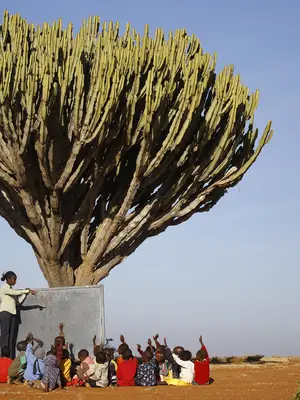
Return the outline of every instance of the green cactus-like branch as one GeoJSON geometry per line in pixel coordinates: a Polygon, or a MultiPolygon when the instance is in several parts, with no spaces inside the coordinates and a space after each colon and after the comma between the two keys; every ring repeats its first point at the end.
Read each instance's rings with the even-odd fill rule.
{"type": "Polygon", "coordinates": [[[101,24],[98,17],[88,18],[75,36],[71,24],[64,30],[61,19],[52,25],[34,26],[18,15],[10,16],[6,11],[0,30],[0,213],[21,236],[33,246],[41,267],[50,285],[95,283],[107,275],[112,268],[135,250],[142,241],[165,230],[168,226],[180,224],[195,213],[210,210],[231,186],[240,181],[273,134],[270,121],[257,144],[258,132],[254,127],[254,113],[258,104],[258,92],[250,93],[230,66],[217,75],[215,71],[216,57],[203,52],[200,42],[195,36],[188,36],[184,29],[171,33],[167,40],[160,28],[151,39],[147,26],[142,37],[127,24],[123,37],[119,32],[119,24],[101,24]]]}

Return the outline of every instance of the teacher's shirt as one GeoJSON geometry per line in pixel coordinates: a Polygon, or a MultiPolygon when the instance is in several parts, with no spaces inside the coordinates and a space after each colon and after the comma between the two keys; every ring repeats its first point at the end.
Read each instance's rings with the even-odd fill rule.
{"type": "Polygon", "coordinates": [[[0,292],[0,297],[1,301],[0,308],[0,312],[6,311],[7,312],[14,315],[16,314],[16,297],[20,296],[19,300],[20,304],[30,292],[29,290],[15,290],[11,288],[11,286],[6,283],[1,287],[0,292]]]}

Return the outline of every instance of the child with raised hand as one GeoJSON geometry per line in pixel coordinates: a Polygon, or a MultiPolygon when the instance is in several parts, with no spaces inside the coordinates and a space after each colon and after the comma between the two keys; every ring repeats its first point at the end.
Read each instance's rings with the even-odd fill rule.
{"type": "Polygon", "coordinates": [[[123,335],[121,335],[120,338],[121,343],[118,348],[117,353],[118,351],[119,356],[116,361],[118,366],[120,366],[121,363],[122,365],[123,359],[123,352],[129,350],[129,346],[128,345],[125,341],[125,339],[123,335]]]}
{"type": "Polygon", "coordinates": [[[165,380],[168,378],[172,378],[172,372],[171,367],[167,360],[166,359],[165,354],[165,350],[161,348],[158,348],[155,353],[155,357],[158,368],[157,374],[158,382],[159,385],[164,384],[166,384],[165,380]]]}
{"type": "Polygon", "coordinates": [[[10,354],[10,350],[8,346],[1,348],[0,368],[0,383],[7,383],[8,381],[8,370],[13,361],[9,358],[10,354]]]}
{"type": "Polygon", "coordinates": [[[134,383],[134,379],[136,375],[138,364],[138,360],[132,356],[132,351],[129,349],[122,351],[122,362],[118,365],[117,376],[118,382],[117,380],[117,385],[120,386],[134,386],[135,382],[134,383]]]}
{"type": "Polygon", "coordinates": [[[27,383],[27,385],[32,386],[35,381],[40,381],[44,374],[44,365],[45,351],[43,348],[43,341],[36,338],[31,333],[27,335],[26,341],[28,342],[25,353],[26,357],[26,368],[24,374],[24,379],[27,383]],[[34,348],[34,342],[38,345],[34,348]]]}
{"type": "Polygon", "coordinates": [[[54,347],[56,350],[56,355],[58,363],[61,364],[61,363],[63,359],[63,351],[67,346],[65,340],[65,335],[63,329],[64,329],[64,325],[65,324],[61,323],[59,325],[59,335],[55,338],[54,343],[54,347]]]}
{"type": "Polygon", "coordinates": [[[14,383],[15,384],[22,384],[24,372],[26,367],[26,357],[25,353],[27,345],[27,341],[21,341],[17,343],[17,349],[19,352],[18,356],[14,359],[10,366],[8,370],[8,383],[10,384],[14,383]]]}
{"type": "Polygon", "coordinates": [[[157,386],[157,371],[156,360],[154,357],[154,349],[152,345],[150,338],[148,341],[148,347],[146,351],[142,353],[142,364],[138,366],[136,375],[135,384],[138,386],[157,386]]]}
{"type": "MultiPolygon", "coordinates": [[[[172,359],[171,355],[172,353],[170,349],[166,350],[168,346],[167,347],[166,339],[164,339],[164,345],[161,345],[158,341],[159,336],[157,333],[153,338],[156,344],[157,348],[163,350],[165,354],[165,356],[169,364],[169,368],[171,368],[172,372],[172,377],[176,379],[180,378],[181,369],[180,365],[177,364],[173,358],[173,362],[171,361],[172,359]]],[[[185,349],[181,346],[176,346],[173,350],[173,354],[179,356],[184,350],[185,349]]]]}
{"type": "Polygon", "coordinates": [[[194,364],[191,360],[192,356],[191,352],[187,350],[181,351],[179,355],[171,352],[167,345],[166,339],[165,338],[166,351],[165,349],[166,358],[170,363],[179,365],[181,367],[180,378],[167,378],[166,381],[168,385],[179,386],[183,386],[192,385],[194,378],[194,364]]]}
{"type": "Polygon", "coordinates": [[[194,364],[195,371],[194,384],[199,385],[207,385],[212,383],[213,381],[214,380],[210,378],[210,362],[208,353],[206,348],[203,342],[202,336],[201,335],[199,340],[201,345],[201,349],[197,352],[196,357],[194,364]]]}
{"type": "Polygon", "coordinates": [[[87,377],[89,378],[86,378],[86,382],[93,388],[104,388],[108,386],[109,384],[108,373],[109,373],[108,369],[109,365],[106,355],[103,351],[96,353],[95,367],[92,374],[87,377]]]}

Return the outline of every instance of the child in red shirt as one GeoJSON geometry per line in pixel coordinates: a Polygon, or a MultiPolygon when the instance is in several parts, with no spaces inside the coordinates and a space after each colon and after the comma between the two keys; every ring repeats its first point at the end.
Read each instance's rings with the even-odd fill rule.
{"type": "Polygon", "coordinates": [[[202,338],[202,336],[200,336],[200,340],[201,348],[197,353],[196,355],[196,359],[194,363],[195,373],[194,379],[194,383],[198,385],[207,385],[212,383],[213,381],[210,377],[210,362],[207,350],[203,343],[202,338]]]}
{"type": "Polygon", "coordinates": [[[122,358],[123,360],[121,364],[119,364],[117,372],[117,380],[118,378],[117,385],[120,386],[134,386],[135,384],[134,379],[136,375],[138,364],[138,360],[132,356],[132,351],[129,349],[122,351],[122,358]]]}
{"type": "Polygon", "coordinates": [[[9,347],[4,347],[1,349],[0,368],[0,383],[7,383],[8,381],[8,370],[11,364],[12,364],[12,360],[9,358],[10,352],[10,351],[9,347]]]}

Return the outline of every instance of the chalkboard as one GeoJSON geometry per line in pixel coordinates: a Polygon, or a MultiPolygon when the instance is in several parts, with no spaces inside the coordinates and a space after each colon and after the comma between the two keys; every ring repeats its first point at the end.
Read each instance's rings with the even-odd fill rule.
{"type": "Polygon", "coordinates": [[[50,349],[55,337],[59,334],[58,324],[63,322],[65,326],[64,330],[67,343],[71,344],[71,350],[73,347],[73,353],[76,359],[79,349],[86,349],[93,355],[93,349],[92,340],[94,335],[97,335],[97,343],[105,343],[105,322],[104,299],[104,287],[100,285],[98,286],[77,287],[38,289],[36,297],[29,295],[21,306],[20,313],[20,320],[18,340],[24,340],[28,333],[31,332],[39,339],[43,340],[45,349],[50,349]]]}

